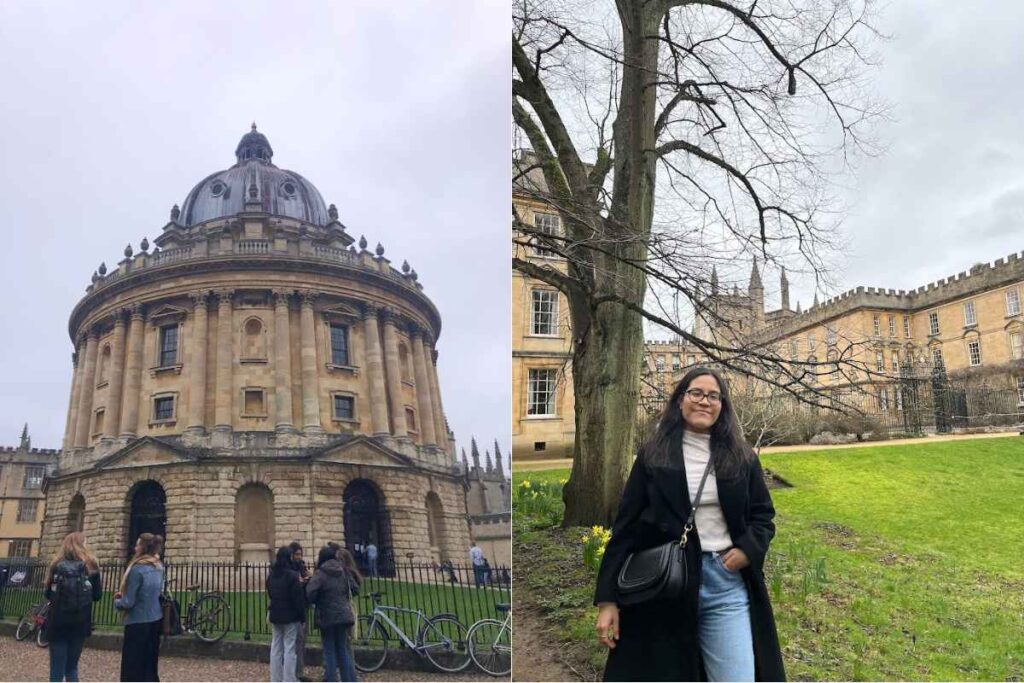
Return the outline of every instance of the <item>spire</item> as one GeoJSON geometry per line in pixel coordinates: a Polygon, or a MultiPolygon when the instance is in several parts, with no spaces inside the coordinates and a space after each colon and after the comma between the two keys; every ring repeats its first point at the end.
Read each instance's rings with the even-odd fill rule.
{"type": "Polygon", "coordinates": [[[801,309],[801,305],[799,300],[798,300],[796,309],[796,313],[799,314],[802,312],[801,309]]]}
{"type": "Polygon", "coordinates": [[[485,455],[486,469],[487,472],[493,472],[493,465],[491,457],[489,451],[485,451],[485,455]]]}
{"type": "Polygon", "coordinates": [[[478,471],[480,467],[480,456],[477,444],[475,440],[475,437],[471,437],[471,456],[473,464],[473,468],[478,471]]]}
{"type": "Polygon", "coordinates": [[[748,290],[763,289],[763,285],[761,279],[758,268],[758,261],[756,255],[753,261],[748,290]]]}
{"type": "Polygon", "coordinates": [[[718,295],[719,291],[719,281],[716,267],[713,265],[711,276],[711,292],[712,296],[718,295]]]}
{"type": "Polygon", "coordinates": [[[496,438],[494,444],[496,464],[496,468],[501,477],[502,480],[504,480],[504,473],[503,460],[499,445],[496,438]]]}
{"type": "Polygon", "coordinates": [[[812,308],[817,308],[819,305],[819,301],[817,292],[815,291],[814,297],[813,299],[812,308]]]}
{"type": "Polygon", "coordinates": [[[20,440],[20,448],[24,450],[29,450],[31,445],[30,437],[28,432],[27,421],[24,425],[20,440]]]}
{"type": "Polygon", "coordinates": [[[465,449],[464,446],[461,451],[461,457],[464,468],[468,471],[469,467],[465,449]]]}
{"type": "Polygon", "coordinates": [[[780,279],[780,285],[782,302],[781,306],[783,310],[789,310],[790,305],[789,294],[789,285],[784,266],[782,267],[780,279]]]}

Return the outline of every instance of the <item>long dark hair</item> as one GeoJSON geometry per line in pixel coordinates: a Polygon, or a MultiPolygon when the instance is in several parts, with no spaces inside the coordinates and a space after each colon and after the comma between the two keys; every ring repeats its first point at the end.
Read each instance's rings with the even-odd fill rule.
{"type": "Polygon", "coordinates": [[[361,586],[363,582],[363,577],[351,553],[345,548],[340,547],[337,551],[337,557],[342,563],[357,586],[361,586]]]}
{"type": "Polygon", "coordinates": [[[318,569],[326,562],[336,558],[337,550],[329,545],[325,545],[319,550],[316,564],[316,568],[318,569]]]}
{"type": "Polygon", "coordinates": [[[746,442],[730,399],[726,381],[718,371],[705,367],[695,367],[686,373],[674,389],[665,406],[660,417],[642,448],[642,454],[646,464],[682,468],[682,454],[671,452],[670,445],[677,434],[681,437],[685,424],[680,404],[681,397],[696,377],[708,375],[716,379],[720,389],[721,399],[721,409],[717,419],[711,428],[710,439],[711,457],[716,478],[733,479],[744,472],[754,456],[752,450],[746,442]]]}
{"type": "Polygon", "coordinates": [[[276,552],[276,558],[272,568],[272,573],[276,575],[280,574],[287,570],[292,568],[292,561],[293,551],[290,546],[280,546],[276,552]]]}

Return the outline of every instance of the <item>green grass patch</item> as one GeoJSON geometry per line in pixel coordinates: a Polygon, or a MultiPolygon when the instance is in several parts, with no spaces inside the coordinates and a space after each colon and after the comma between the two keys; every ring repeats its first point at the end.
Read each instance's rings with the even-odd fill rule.
{"type": "MultiPolygon", "coordinates": [[[[1009,438],[764,455],[763,464],[794,486],[772,490],[778,529],[765,569],[788,673],[793,680],[1021,680],[1024,676],[1024,570],[1018,561],[1024,554],[1024,440],[1009,438]]],[[[580,668],[597,678],[604,658],[593,637],[594,609],[590,607],[593,579],[582,567],[582,529],[557,529],[537,519],[515,518],[518,596],[549,618],[580,668]]],[[[567,470],[515,473],[513,482],[559,481],[567,476],[567,470]]]]}

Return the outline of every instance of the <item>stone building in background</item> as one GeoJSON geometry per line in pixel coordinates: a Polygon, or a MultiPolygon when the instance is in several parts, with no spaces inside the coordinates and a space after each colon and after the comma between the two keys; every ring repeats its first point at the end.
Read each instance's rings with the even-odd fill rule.
{"type": "Polygon", "coordinates": [[[498,442],[494,442],[495,457],[492,463],[490,451],[485,451],[483,465],[475,439],[471,439],[471,463],[466,457],[465,449],[462,450],[463,467],[467,474],[468,484],[466,499],[473,539],[480,547],[492,565],[511,566],[511,484],[506,474],[503,459],[498,442]]]}
{"type": "Polygon", "coordinates": [[[48,481],[43,545],[52,548],[65,533],[81,527],[103,561],[122,561],[139,533],[165,534],[167,560],[267,561],[276,547],[297,539],[312,549],[332,539],[350,547],[375,543],[382,559],[461,560],[470,544],[464,475],[446,419],[435,364],[442,319],[407,262],[393,268],[383,246],[352,237],[309,180],[274,165],[271,145],[254,127],[237,144],[235,165],[206,176],[185,197],[151,245],[144,238],[137,252],[129,244],[115,269],[101,264],[71,315],[69,330],[75,349],[70,408],[58,471],[48,481]]]}
{"type": "Polygon", "coordinates": [[[19,446],[0,448],[0,558],[22,558],[39,556],[41,531],[45,507],[45,497],[42,489],[45,477],[56,471],[59,450],[32,448],[27,425],[22,432],[19,446]]]}

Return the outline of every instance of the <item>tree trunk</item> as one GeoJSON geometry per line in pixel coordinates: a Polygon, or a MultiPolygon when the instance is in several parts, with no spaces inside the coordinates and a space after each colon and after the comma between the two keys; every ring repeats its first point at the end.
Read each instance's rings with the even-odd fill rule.
{"type": "Polygon", "coordinates": [[[587,300],[572,301],[574,345],[573,356],[576,432],[572,473],[564,491],[564,526],[611,524],[632,461],[644,340],[641,315],[616,302],[597,303],[604,296],[615,296],[642,308],[647,285],[642,273],[627,263],[644,260],[652,222],[655,173],[655,148],[656,88],[659,25],[666,8],[650,0],[620,0],[618,7],[623,30],[623,73],[618,111],[613,130],[615,155],[611,207],[602,224],[602,246],[615,255],[594,254],[590,273],[594,287],[587,300]]]}

